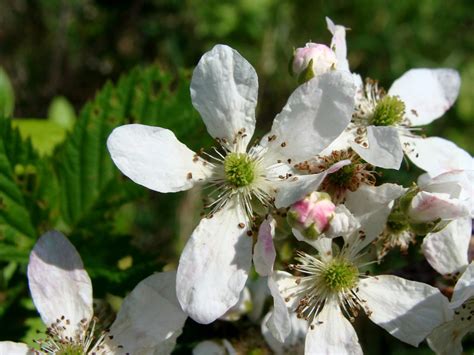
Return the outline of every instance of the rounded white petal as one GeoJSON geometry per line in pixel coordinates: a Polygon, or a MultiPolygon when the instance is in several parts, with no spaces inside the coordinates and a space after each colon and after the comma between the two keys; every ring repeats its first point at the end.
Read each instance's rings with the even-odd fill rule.
{"type": "Polygon", "coordinates": [[[429,222],[440,218],[444,220],[450,220],[459,218],[468,217],[470,213],[468,206],[460,200],[456,199],[450,198],[448,194],[442,193],[432,193],[421,191],[415,195],[411,202],[408,214],[411,219],[416,222],[429,222]]]}
{"type": "Polygon", "coordinates": [[[369,163],[375,166],[387,169],[399,169],[403,158],[403,151],[397,128],[393,127],[377,126],[367,126],[367,140],[368,146],[364,147],[353,141],[351,141],[351,148],[355,151],[365,160],[369,163]]]}
{"type": "Polygon", "coordinates": [[[399,185],[387,183],[379,186],[374,186],[362,185],[356,192],[347,192],[345,205],[360,222],[366,234],[366,243],[370,243],[382,233],[393,205],[393,201],[403,195],[406,189],[399,185]]]}
{"type": "Polygon", "coordinates": [[[34,351],[30,350],[27,345],[23,343],[19,343],[8,341],[4,341],[0,342],[0,355],[33,355],[34,351]]]}
{"type": "Polygon", "coordinates": [[[462,305],[466,301],[470,298],[474,296],[474,263],[470,263],[462,275],[457,282],[454,289],[450,307],[454,309],[462,305]]]}
{"type": "Polygon", "coordinates": [[[369,311],[368,315],[371,320],[383,328],[395,337],[409,344],[416,346],[431,333],[434,328],[447,320],[447,306],[448,300],[442,295],[438,289],[419,282],[405,280],[399,277],[388,275],[383,275],[366,279],[359,281],[359,296],[365,301],[369,311]]]}
{"type": "Polygon", "coordinates": [[[275,228],[276,222],[270,215],[262,222],[259,228],[258,237],[257,242],[255,243],[253,255],[253,260],[256,272],[262,276],[269,276],[273,271],[273,267],[276,256],[276,251],[273,242],[273,238],[275,234],[275,228]]]}
{"type": "Polygon", "coordinates": [[[294,175],[294,176],[275,183],[276,189],[275,206],[278,208],[287,207],[299,200],[300,200],[310,193],[317,190],[320,184],[321,184],[328,174],[332,173],[347,165],[351,164],[351,160],[343,160],[334,164],[327,170],[317,174],[305,175],[294,175]]]}
{"type": "Polygon", "coordinates": [[[31,252],[28,265],[28,276],[29,286],[33,301],[45,325],[49,326],[64,316],[62,324],[65,328],[64,335],[73,337],[82,331],[81,321],[86,325],[91,319],[93,314],[92,283],[84,267],[80,256],[74,247],[64,235],[55,231],[51,231],[41,236],[31,252]]]}
{"type": "Polygon", "coordinates": [[[335,25],[330,18],[326,17],[326,21],[328,30],[330,31],[333,36],[331,42],[331,49],[335,52],[337,60],[337,65],[336,69],[339,70],[349,71],[349,64],[347,58],[347,54],[346,37],[345,39],[346,31],[346,27],[339,25],[335,25]]]}
{"type": "Polygon", "coordinates": [[[295,313],[291,313],[290,317],[291,325],[291,331],[289,335],[283,343],[277,340],[272,334],[266,324],[272,315],[272,312],[268,312],[264,317],[261,324],[261,331],[265,340],[268,345],[276,355],[285,355],[289,354],[302,355],[304,354],[304,344],[308,326],[307,321],[298,318],[295,313]]]}
{"type": "Polygon", "coordinates": [[[397,96],[405,103],[405,113],[413,126],[424,125],[429,123],[443,115],[453,104],[458,96],[461,82],[460,76],[456,70],[450,69],[423,69],[411,69],[394,82],[388,92],[388,95],[397,96]]]}
{"type": "Polygon", "coordinates": [[[269,147],[267,154],[271,155],[275,161],[279,160],[286,161],[290,159],[296,163],[313,157],[318,154],[338,137],[349,124],[354,106],[355,88],[352,77],[349,73],[336,71],[327,73],[317,77],[303,84],[296,89],[289,98],[287,103],[280,113],[275,117],[271,130],[261,141],[261,145],[269,147]]]}
{"type": "Polygon", "coordinates": [[[308,330],[305,345],[305,354],[320,355],[333,354],[362,355],[363,353],[353,326],[343,315],[339,306],[336,301],[328,301],[318,316],[314,319],[314,328],[308,330]]]}
{"type": "Polygon", "coordinates": [[[276,340],[282,343],[284,342],[290,334],[292,325],[291,324],[290,315],[288,309],[294,306],[291,300],[286,304],[285,298],[291,294],[295,286],[295,278],[288,273],[279,271],[273,274],[272,276],[268,278],[268,286],[273,299],[273,305],[274,307],[269,318],[266,322],[266,325],[276,340]]]}
{"type": "Polygon", "coordinates": [[[190,189],[196,183],[205,179],[209,174],[209,169],[203,164],[203,160],[197,157],[194,152],[178,141],[174,133],[167,129],[137,124],[131,124],[118,127],[111,133],[107,141],[107,147],[115,164],[121,172],[136,183],[158,192],[174,192],[190,189]]]}
{"type": "Polygon", "coordinates": [[[468,263],[468,251],[471,238],[472,222],[470,218],[465,219],[461,219],[450,222],[447,226],[437,233],[430,233],[423,239],[422,250],[425,257],[432,267],[439,273],[443,275],[454,274],[464,271],[468,263]]]}
{"type": "Polygon", "coordinates": [[[191,96],[193,105],[200,113],[210,135],[215,138],[224,139],[228,142],[232,142],[240,130],[244,129],[246,135],[243,139],[245,148],[253,134],[255,126],[255,110],[258,93],[258,82],[257,75],[253,67],[235,50],[225,45],[216,45],[212,50],[203,55],[194,71],[191,83],[191,96]]]}
{"type": "Polygon", "coordinates": [[[236,321],[240,319],[242,315],[247,314],[251,310],[253,305],[251,295],[249,289],[245,286],[240,295],[238,302],[226,312],[223,316],[219,318],[220,320],[231,321],[236,321]]]}
{"type": "Polygon", "coordinates": [[[433,351],[438,355],[461,355],[463,350],[461,342],[463,337],[469,332],[473,330],[471,325],[467,322],[461,322],[453,320],[443,324],[436,328],[434,330],[427,339],[428,344],[433,351]]]}
{"type": "Polygon", "coordinates": [[[458,170],[474,170],[474,161],[470,155],[451,141],[438,137],[433,137],[423,138],[414,136],[410,137],[401,135],[400,137],[402,141],[405,153],[415,165],[427,172],[431,176],[433,177],[449,171],[458,170]]]}
{"type": "Polygon", "coordinates": [[[229,309],[236,304],[247,279],[252,259],[252,238],[246,234],[250,229],[249,221],[241,206],[234,200],[229,201],[222,209],[214,214],[212,218],[204,218],[194,230],[183,251],[180,258],[177,276],[177,296],[182,307],[195,321],[205,324],[209,323],[221,316],[229,309]]]}
{"type": "Polygon", "coordinates": [[[162,349],[164,344],[171,339],[176,339],[180,334],[187,316],[181,309],[176,296],[176,271],[170,271],[153,274],[140,282],[124,300],[116,319],[110,329],[110,334],[114,339],[107,338],[109,342],[116,345],[122,345],[121,352],[133,354],[140,354],[148,351],[154,354],[156,350],[162,349]]]}
{"type": "Polygon", "coordinates": [[[193,355],[233,355],[237,354],[235,350],[232,346],[228,341],[224,339],[223,342],[223,346],[214,341],[206,340],[199,343],[195,346],[192,352],[193,355]]]}

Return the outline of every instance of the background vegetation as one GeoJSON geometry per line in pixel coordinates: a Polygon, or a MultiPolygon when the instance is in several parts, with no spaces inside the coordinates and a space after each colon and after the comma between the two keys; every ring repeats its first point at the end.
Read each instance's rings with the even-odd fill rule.
{"type": "MultiPolygon", "coordinates": [[[[347,34],[349,60],[352,71],[378,79],[387,90],[395,79],[413,67],[451,67],[460,71],[462,78],[461,94],[455,106],[442,118],[427,128],[426,134],[447,137],[473,154],[474,80],[474,1],[368,1],[237,0],[233,1],[163,0],[112,1],[108,0],[50,0],[41,2],[30,0],[0,0],[0,81],[0,236],[0,340],[31,341],[41,324],[29,296],[25,271],[29,253],[37,238],[48,229],[57,229],[68,235],[79,250],[93,282],[98,308],[103,315],[113,315],[123,297],[142,279],[155,271],[175,267],[182,247],[199,218],[199,191],[165,195],[148,191],[124,178],[112,164],[105,147],[105,140],[112,129],[120,124],[138,122],[170,128],[191,148],[209,147],[211,143],[197,113],[192,108],[189,96],[189,77],[200,56],[218,42],[235,48],[252,63],[259,75],[259,103],[257,115],[260,129],[264,131],[297,84],[286,71],[293,49],[309,41],[329,43],[330,35],[326,28],[325,15],[351,29],[347,34]]],[[[237,323],[218,322],[207,327],[188,321],[176,352],[187,353],[199,339],[225,336],[244,351],[266,351],[263,342],[254,339],[260,328],[245,317],[237,323]]],[[[400,343],[361,317],[358,334],[367,353],[403,354],[429,352],[425,346],[418,350],[400,343]]],[[[406,256],[394,254],[382,270],[395,270],[408,278],[434,283],[434,274],[415,251],[406,256]]],[[[388,173],[386,179],[408,182],[408,177],[388,173]]]]}

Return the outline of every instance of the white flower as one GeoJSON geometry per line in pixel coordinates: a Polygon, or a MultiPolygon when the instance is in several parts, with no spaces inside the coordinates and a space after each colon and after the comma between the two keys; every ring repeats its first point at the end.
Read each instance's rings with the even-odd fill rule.
{"type": "MultiPolygon", "coordinates": [[[[175,273],[162,273],[153,275],[141,282],[124,301],[123,305],[110,331],[97,334],[95,327],[96,322],[93,318],[92,291],[91,281],[83,266],[82,260],[73,245],[60,232],[48,232],[39,239],[31,253],[28,268],[28,278],[31,295],[44,323],[47,327],[45,338],[37,341],[41,354],[79,353],[84,354],[123,354],[127,353],[142,354],[142,351],[160,349],[154,354],[169,354],[174,346],[174,341],[181,332],[186,316],[179,307],[174,290],[175,273]]],[[[0,354],[32,354],[37,352],[20,343],[0,342],[0,354]]]]}
{"type": "Polygon", "coordinates": [[[356,138],[350,139],[350,145],[360,156],[373,165],[385,168],[399,169],[404,153],[418,166],[431,174],[437,175],[440,171],[436,167],[440,160],[456,157],[460,165],[466,164],[468,154],[447,140],[438,137],[424,138],[414,134],[418,126],[426,125],[443,115],[452,105],[458,96],[460,85],[460,77],[457,71],[450,69],[410,69],[392,84],[386,95],[378,88],[377,83],[369,80],[364,87],[360,78],[358,94],[356,98],[356,110],[354,114],[351,135],[356,138]]]}
{"type": "Polygon", "coordinates": [[[461,342],[463,337],[469,332],[474,331],[474,264],[470,264],[459,279],[455,285],[451,301],[449,305],[449,310],[452,314],[453,318],[434,329],[428,338],[428,343],[432,350],[439,355],[456,355],[462,353],[462,346],[461,342]]]}
{"type": "MultiPolygon", "coordinates": [[[[278,288],[279,294],[271,292],[275,298],[274,316],[284,319],[289,316],[275,313],[288,312],[277,304],[285,302],[289,311],[297,313],[299,317],[307,320],[309,324],[305,344],[305,354],[363,354],[354,329],[346,317],[352,320],[362,311],[374,322],[402,341],[416,346],[437,326],[447,319],[442,307],[447,303],[446,298],[435,288],[419,282],[409,281],[392,275],[368,276],[363,274],[361,268],[368,263],[363,261],[364,249],[372,240],[358,233],[343,236],[345,241],[341,250],[329,238],[320,238],[317,243],[313,243],[318,252],[315,256],[299,252],[299,264],[291,266],[302,276],[293,276],[285,272],[274,273],[272,277],[278,288]]],[[[279,332],[272,332],[278,340],[279,332]]],[[[284,328],[285,324],[273,323],[284,328]]]]}
{"type": "Polygon", "coordinates": [[[252,239],[247,237],[251,232],[252,202],[259,201],[267,207],[286,207],[317,187],[329,171],[337,170],[344,162],[321,174],[297,176],[292,165],[317,154],[342,132],[348,124],[353,108],[354,87],[348,73],[337,72],[324,74],[300,86],[290,97],[282,112],[276,116],[271,131],[255,146],[248,147],[255,128],[255,114],[258,86],[255,70],[238,52],[227,46],[217,45],[203,56],[193,74],[191,85],[191,96],[194,107],[199,111],[208,131],[222,147],[208,160],[196,154],[177,140],[173,133],[165,129],[134,124],[115,128],[108,140],[108,149],[117,167],[135,182],[159,192],[172,192],[186,190],[197,184],[205,184],[215,187],[214,199],[210,204],[211,214],[202,220],[192,234],[180,258],[177,280],[177,294],[183,309],[195,320],[201,323],[209,323],[221,316],[237,302],[246,280],[251,263],[252,239]]]}

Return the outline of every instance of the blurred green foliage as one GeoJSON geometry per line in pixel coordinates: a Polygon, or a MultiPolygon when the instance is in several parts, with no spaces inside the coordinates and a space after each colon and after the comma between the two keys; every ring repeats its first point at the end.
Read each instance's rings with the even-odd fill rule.
{"type": "MultiPolygon", "coordinates": [[[[29,0],[12,0],[1,4],[0,29],[0,76],[0,227],[0,339],[31,341],[38,326],[38,318],[29,298],[25,272],[29,253],[39,235],[53,228],[66,233],[79,250],[93,282],[95,297],[112,300],[114,305],[142,279],[151,273],[176,264],[180,249],[199,218],[199,193],[160,194],[151,192],[122,177],[109,158],[105,142],[112,128],[125,123],[143,123],[172,129],[179,139],[195,150],[211,144],[204,126],[190,102],[189,91],[190,68],[194,67],[202,54],[217,43],[225,43],[237,49],[256,69],[260,79],[258,121],[262,132],[280,110],[297,83],[286,71],[293,49],[311,40],[328,44],[330,40],[324,16],[351,29],[347,34],[349,62],[353,71],[379,80],[385,88],[406,71],[415,67],[451,67],[460,71],[462,78],[461,92],[457,104],[442,118],[426,129],[426,133],[449,138],[473,154],[474,72],[473,1],[418,1],[359,0],[355,1],[249,0],[224,1],[172,0],[137,0],[125,2],[106,0],[52,0],[41,2],[29,0]]],[[[234,337],[239,330],[239,342],[246,343],[260,330],[245,320],[237,327],[224,322],[202,327],[189,320],[177,351],[186,354],[191,345],[206,337],[234,337]]],[[[362,318],[359,336],[368,353],[406,354],[427,352],[426,345],[419,351],[399,342],[362,318]]],[[[405,256],[396,255],[389,260],[391,267],[418,266],[419,254],[405,256]]],[[[387,171],[386,179],[407,184],[410,176],[387,171]]],[[[407,269],[413,280],[420,275],[407,269]]]]}

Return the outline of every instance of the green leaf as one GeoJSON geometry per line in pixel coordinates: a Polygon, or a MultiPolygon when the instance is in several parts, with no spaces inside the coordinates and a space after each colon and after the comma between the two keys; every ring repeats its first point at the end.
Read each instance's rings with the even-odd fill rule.
{"type": "Polygon", "coordinates": [[[94,223],[103,229],[107,222],[113,223],[113,214],[125,203],[143,195],[146,190],[122,177],[119,171],[113,164],[106,147],[107,137],[116,126],[129,123],[140,123],[159,126],[172,129],[180,140],[196,150],[207,135],[201,120],[192,107],[189,96],[189,79],[187,73],[180,73],[176,79],[155,67],[143,68],[137,68],[121,78],[115,86],[108,82],[94,99],[84,107],[72,132],[68,134],[63,144],[57,147],[53,160],[61,188],[60,195],[61,216],[65,224],[71,228],[80,227],[89,228],[94,223]]]}
{"type": "Polygon", "coordinates": [[[14,102],[15,100],[14,95],[14,91],[8,76],[4,70],[0,66],[0,116],[7,117],[12,116],[14,108],[14,102]]]}
{"type": "Polygon", "coordinates": [[[43,119],[15,119],[11,121],[13,126],[19,129],[21,136],[25,139],[30,138],[33,146],[41,155],[50,155],[53,151],[56,145],[60,144],[65,138],[67,129],[59,124],[58,123],[43,119]]]}
{"type": "Polygon", "coordinates": [[[13,238],[18,235],[35,238],[36,234],[32,221],[25,194],[29,191],[31,178],[37,172],[34,171],[34,162],[37,158],[30,143],[22,140],[18,131],[11,128],[10,120],[0,118],[0,240],[8,237],[13,238]]]}

